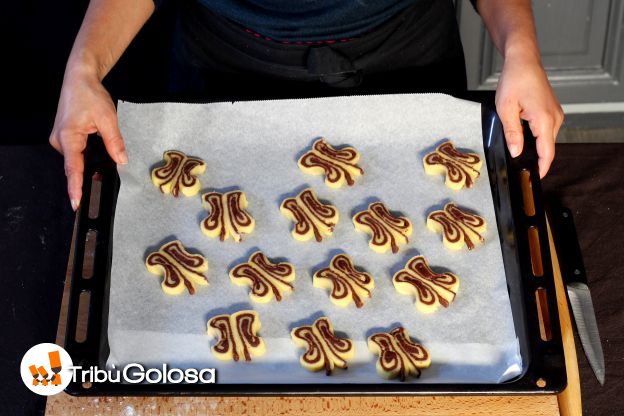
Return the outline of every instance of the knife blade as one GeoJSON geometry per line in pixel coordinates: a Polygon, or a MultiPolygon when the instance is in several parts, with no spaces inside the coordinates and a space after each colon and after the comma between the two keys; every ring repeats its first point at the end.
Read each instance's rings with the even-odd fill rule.
{"type": "Polygon", "coordinates": [[[555,243],[560,259],[561,271],[578,334],[585,354],[594,373],[600,384],[604,386],[605,378],[605,371],[604,356],[590,290],[588,286],[581,252],[572,213],[569,209],[561,207],[556,204],[551,204],[551,214],[555,227],[555,243]]]}
{"type": "Polygon", "coordinates": [[[579,282],[573,282],[566,285],[567,291],[578,333],[583,348],[596,377],[602,386],[604,385],[605,379],[604,357],[602,348],[592,300],[589,288],[586,284],[579,282]]]}

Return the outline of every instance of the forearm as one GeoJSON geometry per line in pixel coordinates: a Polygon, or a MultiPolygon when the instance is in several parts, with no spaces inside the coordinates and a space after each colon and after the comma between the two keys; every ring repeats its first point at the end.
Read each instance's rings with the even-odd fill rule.
{"type": "Polygon", "coordinates": [[[143,25],[149,18],[154,10],[153,0],[91,0],[69,57],[66,69],[66,76],[79,72],[86,72],[97,77],[101,81],[113,67],[143,25]]]}
{"type": "Polygon", "coordinates": [[[540,62],[540,58],[530,0],[477,0],[477,7],[481,16],[496,47],[505,59],[518,56],[540,62]]]}

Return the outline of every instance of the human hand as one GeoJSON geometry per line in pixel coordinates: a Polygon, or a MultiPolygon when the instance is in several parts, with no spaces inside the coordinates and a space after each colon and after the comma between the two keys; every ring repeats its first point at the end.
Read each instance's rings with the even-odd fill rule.
{"type": "Polygon", "coordinates": [[[549,169],[555,154],[555,140],[564,118],[562,109],[554,93],[539,59],[522,54],[515,55],[507,54],[496,92],[496,105],[497,111],[502,121],[507,144],[512,157],[517,157],[523,151],[523,135],[521,119],[526,120],[533,134],[536,138],[536,147],[539,158],[538,162],[540,177],[544,177],[549,169]]]}
{"type": "Polygon", "coordinates": [[[79,206],[82,195],[84,164],[83,152],[86,146],[88,135],[96,132],[101,136],[108,153],[117,164],[126,164],[128,159],[123,140],[117,124],[117,116],[112,99],[96,75],[85,69],[67,69],[63,83],[53,129],[49,141],[54,148],[64,155],[64,165],[67,178],[67,188],[72,207],[75,211],[79,206]]]}

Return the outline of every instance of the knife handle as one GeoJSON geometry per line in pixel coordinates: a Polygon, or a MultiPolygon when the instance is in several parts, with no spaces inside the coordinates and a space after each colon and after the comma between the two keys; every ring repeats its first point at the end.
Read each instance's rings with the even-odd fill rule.
{"type": "Polygon", "coordinates": [[[564,284],[576,283],[577,282],[587,284],[587,279],[581,251],[571,210],[562,206],[554,199],[549,202],[549,212],[552,223],[555,242],[558,251],[564,284]]]}

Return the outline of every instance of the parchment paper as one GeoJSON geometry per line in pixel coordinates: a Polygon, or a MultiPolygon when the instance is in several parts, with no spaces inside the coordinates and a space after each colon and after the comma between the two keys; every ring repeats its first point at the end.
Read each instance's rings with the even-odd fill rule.
{"type": "Polygon", "coordinates": [[[120,125],[131,163],[119,167],[121,185],[114,224],[114,247],[110,290],[109,331],[110,356],[107,364],[119,367],[132,362],[161,368],[163,362],[181,368],[216,368],[219,383],[389,383],[375,373],[376,357],[367,350],[366,339],[373,333],[401,325],[430,351],[432,364],[416,382],[434,383],[475,382],[500,382],[518,375],[522,368],[507,289],[493,203],[485,166],[473,189],[453,191],[445,186],[443,176],[426,176],[421,158],[445,139],[450,139],[461,149],[483,153],[480,105],[443,95],[427,94],[205,104],[136,104],[120,101],[118,109],[120,125]],[[206,214],[199,196],[174,198],[160,193],[150,180],[150,169],[161,162],[164,150],[176,149],[205,160],[208,169],[201,177],[202,191],[242,189],[246,194],[257,229],[240,244],[205,237],[198,226],[206,214]],[[347,371],[337,370],[332,377],[306,371],[298,362],[303,350],[295,347],[290,338],[290,329],[327,315],[340,335],[353,339],[357,353],[347,371]],[[222,362],[214,358],[209,348],[216,342],[206,334],[206,321],[216,314],[232,312],[249,308],[259,312],[267,353],[251,363],[222,362]],[[143,262],[148,253],[176,237],[191,251],[203,254],[209,260],[209,287],[198,287],[195,295],[168,296],[161,291],[160,278],[147,272],[143,262]],[[460,277],[459,293],[450,307],[426,316],[416,310],[413,298],[397,294],[390,279],[415,254],[423,254],[435,271],[450,270],[460,277]],[[255,304],[250,301],[247,288],[232,285],[227,271],[259,249],[271,258],[293,262],[297,275],[294,292],[279,303],[255,304]],[[374,275],[376,286],[372,297],[362,309],[335,307],[326,291],[312,287],[312,274],[339,252],[346,252],[358,267],[374,275]],[[361,153],[360,164],[366,172],[354,185],[336,190],[325,186],[322,176],[307,176],[297,168],[297,158],[321,135],[335,146],[352,145],[361,153]],[[333,236],[322,242],[296,242],[289,233],[293,224],[279,213],[279,204],[285,197],[294,195],[310,185],[320,198],[337,206],[341,217],[333,236]],[[376,199],[384,202],[391,209],[411,218],[414,228],[410,243],[397,254],[377,254],[368,248],[368,235],[355,231],[350,217],[376,199]],[[451,200],[482,215],[487,221],[486,243],[472,251],[449,251],[443,246],[441,236],[426,229],[426,215],[451,200]]]}

